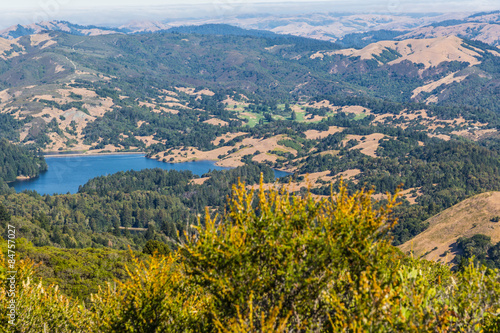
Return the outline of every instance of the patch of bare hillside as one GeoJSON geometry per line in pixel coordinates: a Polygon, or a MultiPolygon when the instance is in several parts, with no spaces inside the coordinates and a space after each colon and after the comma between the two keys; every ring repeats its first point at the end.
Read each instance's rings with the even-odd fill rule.
{"type": "MultiPolygon", "coordinates": [[[[167,162],[177,163],[189,161],[202,160],[208,160],[217,161],[217,165],[228,167],[235,167],[243,165],[242,158],[247,155],[252,155],[254,159],[259,162],[269,161],[274,163],[279,157],[274,153],[281,152],[291,153],[295,155],[297,151],[291,148],[278,144],[280,140],[286,139],[285,135],[278,135],[272,137],[263,139],[253,138],[246,138],[232,146],[224,146],[208,151],[202,151],[192,147],[188,147],[180,149],[171,149],[167,151],[156,154],[153,158],[167,162]]],[[[219,142],[223,138],[218,138],[219,142]]],[[[231,138],[231,135],[226,138],[231,138]]]]}
{"type": "Polygon", "coordinates": [[[311,58],[322,58],[326,55],[334,55],[338,54],[353,57],[359,57],[365,60],[374,59],[378,61],[378,57],[382,55],[384,51],[390,51],[394,54],[399,54],[398,58],[389,62],[389,65],[397,64],[405,60],[415,63],[423,64],[425,68],[436,66],[443,62],[448,62],[455,61],[466,62],[471,65],[475,65],[480,63],[476,57],[480,56],[479,51],[472,50],[463,46],[463,40],[455,36],[450,36],[446,37],[440,37],[424,39],[407,39],[400,41],[382,41],[368,45],[362,49],[344,49],[336,51],[326,52],[318,52],[311,56],[311,58]]]}
{"type": "Polygon", "coordinates": [[[4,60],[9,59],[24,53],[24,47],[23,47],[19,44],[17,39],[15,40],[9,40],[2,38],[0,38],[0,58],[4,60]]]}
{"type": "Polygon", "coordinates": [[[492,129],[486,129],[488,124],[467,120],[462,117],[450,120],[440,119],[434,116],[429,116],[426,110],[407,111],[406,110],[397,115],[389,114],[381,114],[377,115],[372,122],[373,125],[382,124],[391,125],[405,129],[416,127],[427,132],[432,137],[439,137],[446,140],[450,139],[450,134],[467,137],[476,141],[487,136],[493,136],[498,134],[498,130],[492,129]],[[441,132],[446,130],[447,135],[441,132]]]}

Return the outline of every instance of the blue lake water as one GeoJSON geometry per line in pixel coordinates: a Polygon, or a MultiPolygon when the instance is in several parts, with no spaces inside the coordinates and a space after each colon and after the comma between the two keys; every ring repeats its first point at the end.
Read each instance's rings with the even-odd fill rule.
{"type": "MultiPolygon", "coordinates": [[[[122,155],[103,155],[46,157],[46,161],[48,165],[48,171],[42,174],[38,178],[31,180],[14,182],[10,185],[18,192],[25,190],[34,190],[41,194],[51,194],[76,193],[79,186],[84,184],[90,179],[100,176],[112,174],[120,171],[135,170],[136,171],[149,168],[159,168],[167,170],[189,170],[199,176],[212,170],[224,170],[229,168],[220,167],[215,165],[214,161],[200,161],[171,164],[145,158],[144,155],[134,154],[122,155]]],[[[285,176],[289,173],[275,170],[275,177],[285,176]]]]}

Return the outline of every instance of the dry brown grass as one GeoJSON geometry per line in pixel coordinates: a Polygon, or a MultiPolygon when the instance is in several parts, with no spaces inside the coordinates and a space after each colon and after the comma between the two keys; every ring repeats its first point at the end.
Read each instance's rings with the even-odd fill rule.
{"type": "Polygon", "coordinates": [[[8,92],[9,89],[4,89],[6,90],[0,91],[0,102],[3,103],[9,100],[10,100],[11,96],[8,92]]]}
{"type": "Polygon", "coordinates": [[[250,105],[248,104],[250,103],[239,101],[237,101],[229,97],[228,97],[221,102],[228,105],[246,106],[250,105]]]}
{"type": "Polygon", "coordinates": [[[31,47],[32,46],[37,46],[42,43],[45,42],[46,42],[42,47],[42,49],[47,47],[51,45],[57,44],[57,42],[53,40],[53,38],[47,33],[43,34],[35,34],[30,36],[31,47]]]}
{"type": "Polygon", "coordinates": [[[207,181],[207,180],[211,178],[209,177],[204,177],[200,178],[192,179],[191,182],[193,184],[201,185],[207,181]]]}
{"type": "Polygon", "coordinates": [[[366,136],[356,135],[347,135],[343,142],[344,146],[349,140],[355,139],[360,143],[355,146],[350,148],[350,150],[357,149],[361,149],[360,152],[366,155],[373,157],[377,157],[376,151],[379,146],[379,140],[387,136],[383,134],[379,133],[374,133],[366,136]]]}
{"type": "Polygon", "coordinates": [[[24,47],[18,43],[19,39],[11,40],[0,38],[0,55],[0,59],[6,60],[20,55],[25,53],[24,51],[19,52],[13,52],[8,56],[3,55],[4,51],[11,51],[14,45],[21,48],[23,51],[24,49],[24,47]]]}
{"type": "MultiPolygon", "coordinates": [[[[399,192],[399,197],[406,199],[410,204],[414,204],[416,203],[416,199],[423,194],[421,191],[421,187],[417,187],[419,188],[410,188],[399,192]],[[410,192],[415,191],[413,190],[417,190],[415,194],[411,194],[410,192]]],[[[377,199],[378,200],[388,197],[387,196],[387,194],[376,194],[382,196],[377,199]]]]}
{"type": "Polygon", "coordinates": [[[476,36],[472,39],[481,41],[489,44],[493,44],[498,41],[498,36],[500,36],[500,26],[497,24],[491,24],[479,22],[467,22],[469,23],[447,26],[442,26],[434,27],[430,26],[422,27],[400,37],[404,39],[416,36],[427,38],[454,35],[452,36],[463,35],[468,35],[471,31],[475,31],[476,36]]]}
{"type": "Polygon", "coordinates": [[[202,123],[205,123],[217,126],[228,126],[228,122],[225,121],[217,118],[212,118],[207,120],[206,120],[202,123]]]}
{"type": "Polygon", "coordinates": [[[328,108],[332,111],[336,111],[338,108],[338,106],[335,106],[329,103],[331,102],[327,100],[323,100],[319,102],[311,102],[307,104],[306,103],[306,107],[311,107],[319,109],[320,108],[324,107],[328,108]]]}
{"type": "Polygon", "coordinates": [[[325,117],[317,115],[308,115],[304,117],[304,121],[305,123],[312,122],[319,122],[325,118],[325,117]]]}
{"type": "Polygon", "coordinates": [[[326,137],[329,135],[344,131],[344,128],[335,126],[330,126],[328,130],[326,131],[308,130],[303,133],[305,134],[307,139],[321,139],[326,137]]]}
{"type": "MultiPolygon", "coordinates": [[[[419,189],[415,195],[410,195],[409,193],[405,194],[403,194],[404,190],[401,195],[405,199],[412,205],[417,203],[416,199],[423,194],[419,189]]],[[[408,191],[412,189],[407,190],[408,191]]]]}
{"type": "Polygon", "coordinates": [[[178,96],[178,94],[176,92],[167,90],[165,89],[163,89],[160,91],[167,95],[172,96],[178,96]]]}
{"type": "Polygon", "coordinates": [[[148,146],[152,144],[160,143],[164,143],[158,140],[154,139],[154,135],[146,136],[137,136],[136,134],[135,138],[141,141],[147,145],[145,146],[148,146]]]}
{"type": "Polygon", "coordinates": [[[210,142],[216,146],[220,144],[221,140],[223,140],[226,142],[227,142],[239,136],[245,135],[248,133],[242,132],[238,132],[234,133],[229,133],[222,135],[218,137],[212,141],[210,142]]]}
{"type": "Polygon", "coordinates": [[[198,160],[208,160],[217,161],[216,165],[228,167],[235,167],[245,165],[241,160],[244,155],[253,155],[257,152],[264,153],[269,153],[276,149],[294,154],[298,153],[294,149],[282,146],[277,143],[285,137],[284,134],[264,139],[250,138],[246,138],[234,146],[228,146],[220,147],[210,151],[201,151],[195,148],[191,147],[180,149],[171,150],[169,155],[164,156],[165,151],[155,155],[154,158],[161,160],[165,159],[167,161],[175,163],[198,160]],[[229,151],[235,148],[238,150],[230,154],[229,151]],[[221,159],[218,159],[220,155],[225,156],[221,159]],[[170,161],[171,157],[174,160],[170,161]]]}
{"type": "Polygon", "coordinates": [[[356,115],[365,113],[366,114],[370,114],[371,112],[371,110],[367,108],[361,106],[355,105],[351,105],[353,106],[343,106],[339,108],[339,112],[341,108],[341,111],[347,113],[351,113],[356,114],[356,115]]]}
{"type": "Polygon", "coordinates": [[[496,243],[500,241],[500,223],[491,222],[491,218],[500,215],[500,192],[488,192],[469,198],[429,219],[429,228],[411,240],[398,247],[404,252],[412,250],[417,257],[423,256],[425,259],[437,261],[451,261],[458,253],[454,244],[459,237],[471,237],[476,234],[484,234],[491,237],[492,242],[496,243]]]}
{"type": "Polygon", "coordinates": [[[452,134],[460,136],[461,136],[474,141],[477,141],[487,137],[492,137],[490,136],[499,137],[500,133],[497,129],[470,129],[468,130],[454,131],[450,133],[452,134]]]}
{"type": "MultiPolygon", "coordinates": [[[[337,180],[341,177],[344,179],[350,179],[360,173],[360,170],[356,169],[352,169],[338,174],[334,176],[330,176],[330,171],[325,171],[307,174],[302,174],[303,180],[299,181],[292,181],[288,184],[282,185],[288,192],[298,192],[304,189],[309,189],[324,185],[324,182],[328,183],[333,182],[337,180]]],[[[272,188],[275,184],[264,184],[264,189],[266,190],[272,188]]],[[[313,195],[312,196],[317,199],[321,199],[329,196],[323,195],[313,195]]],[[[249,189],[258,189],[260,185],[256,184],[252,186],[248,186],[249,189]]]]}
{"type": "MultiPolygon", "coordinates": [[[[318,172],[314,173],[299,175],[303,177],[303,180],[299,181],[293,181],[286,185],[287,190],[290,192],[295,192],[299,191],[303,188],[313,188],[318,186],[318,181],[330,182],[336,177],[328,176],[331,172],[327,170],[327,171],[318,172]]],[[[254,189],[258,189],[259,184],[257,184],[250,187],[254,189]]],[[[272,186],[272,184],[266,184],[266,189],[272,186]]]]}
{"type": "Polygon", "coordinates": [[[161,96],[162,99],[167,102],[178,102],[180,101],[176,98],[169,95],[168,95],[161,96]]]}
{"type": "Polygon", "coordinates": [[[445,141],[448,141],[452,138],[448,135],[444,134],[428,134],[429,137],[433,137],[441,139],[445,141]]]}
{"type": "Polygon", "coordinates": [[[356,49],[345,49],[329,52],[319,52],[311,56],[311,58],[322,58],[327,55],[341,54],[347,56],[359,57],[362,59],[374,59],[388,49],[394,50],[401,54],[399,58],[389,62],[389,64],[396,64],[405,60],[415,63],[421,63],[427,68],[438,65],[443,62],[458,61],[471,63],[469,65],[475,65],[480,63],[476,57],[480,54],[462,46],[463,40],[455,36],[449,36],[445,37],[440,37],[424,39],[407,39],[400,41],[382,41],[371,44],[360,50],[356,49]]]}
{"type": "Polygon", "coordinates": [[[456,76],[455,75],[457,72],[447,75],[447,76],[435,81],[426,84],[413,90],[411,99],[416,97],[422,92],[431,92],[435,89],[442,85],[448,85],[454,82],[460,82],[464,80],[467,76],[468,75],[456,76]]]}
{"type": "Polygon", "coordinates": [[[344,179],[351,179],[355,177],[357,175],[361,173],[361,170],[357,169],[349,169],[334,176],[334,178],[338,178],[341,177],[344,179]]]}
{"type": "Polygon", "coordinates": [[[269,162],[274,163],[278,161],[279,157],[276,155],[269,153],[261,153],[257,155],[252,157],[252,160],[256,162],[261,163],[269,162]]]}
{"type": "Polygon", "coordinates": [[[403,128],[403,129],[408,127],[410,122],[414,123],[417,119],[418,124],[426,127],[426,131],[431,133],[430,136],[437,137],[447,140],[451,139],[448,135],[434,134],[432,132],[440,128],[444,128],[448,126],[453,126],[457,127],[468,126],[471,128],[479,127],[484,127],[488,124],[475,122],[465,119],[461,116],[457,118],[450,120],[439,119],[435,116],[431,117],[428,115],[426,110],[419,110],[411,112],[411,113],[406,110],[397,115],[385,114],[377,115],[371,123],[375,125],[379,123],[389,123],[397,127],[403,128]]]}
{"type": "MultiPolygon", "coordinates": [[[[399,197],[406,199],[410,204],[415,204],[416,202],[417,197],[422,195],[423,194],[420,190],[420,186],[419,188],[410,188],[406,190],[399,192],[399,197]],[[414,190],[415,190],[417,191],[415,195],[409,193],[414,190]]],[[[377,193],[372,195],[372,199],[379,201],[385,199],[387,199],[387,193],[377,193]]]]}
{"type": "Polygon", "coordinates": [[[212,96],[216,94],[208,89],[205,89],[195,92],[195,88],[176,87],[174,88],[177,90],[183,92],[189,95],[196,96],[200,97],[201,95],[205,95],[212,96]]]}
{"type": "Polygon", "coordinates": [[[138,102],[139,106],[143,106],[150,107],[154,109],[156,106],[157,105],[147,102],[140,101],[138,102]]]}

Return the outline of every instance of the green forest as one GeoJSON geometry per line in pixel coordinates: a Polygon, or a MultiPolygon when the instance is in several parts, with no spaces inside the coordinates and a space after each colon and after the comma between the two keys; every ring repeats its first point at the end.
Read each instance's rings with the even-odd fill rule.
{"type": "MultiPolygon", "coordinates": [[[[462,237],[457,240],[457,245],[462,254],[457,259],[457,263],[460,268],[468,265],[469,260],[473,260],[477,264],[483,265],[492,269],[496,269],[500,268],[500,242],[493,244],[491,241],[491,237],[481,234],[477,234],[469,238],[462,237]]],[[[500,220],[498,216],[492,218],[492,222],[497,222],[500,220]]]]}
{"type": "Polygon", "coordinates": [[[0,142],[0,192],[10,192],[7,183],[15,181],[17,177],[24,177],[35,178],[41,173],[47,170],[47,165],[39,150],[38,150],[33,147],[29,147],[11,144],[7,139],[1,137],[0,142]]]}

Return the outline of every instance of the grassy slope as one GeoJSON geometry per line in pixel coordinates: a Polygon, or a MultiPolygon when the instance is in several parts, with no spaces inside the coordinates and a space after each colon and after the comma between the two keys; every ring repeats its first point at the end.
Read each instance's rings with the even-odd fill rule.
{"type": "Polygon", "coordinates": [[[427,259],[432,260],[449,262],[453,260],[458,253],[455,243],[459,237],[471,237],[476,234],[483,234],[491,237],[493,243],[500,242],[500,223],[495,223],[490,220],[494,217],[500,215],[500,192],[487,192],[475,196],[465,200],[427,220],[429,224],[429,228],[411,240],[403,244],[399,248],[405,253],[413,250],[416,256],[422,256],[427,259]]]}

